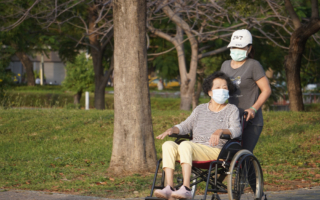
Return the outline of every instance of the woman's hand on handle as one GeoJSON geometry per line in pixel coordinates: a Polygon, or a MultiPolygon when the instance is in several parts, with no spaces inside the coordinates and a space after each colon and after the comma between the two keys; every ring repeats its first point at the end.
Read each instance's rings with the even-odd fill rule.
{"type": "Polygon", "coordinates": [[[164,139],[167,135],[171,135],[173,132],[173,128],[169,128],[169,129],[165,131],[165,132],[161,134],[156,137],[158,139],[164,139]]]}
{"type": "Polygon", "coordinates": [[[244,110],[248,113],[246,117],[246,121],[250,120],[248,119],[253,119],[255,116],[255,111],[251,108],[244,110]]]}
{"type": "Polygon", "coordinates": [[[222,136],[223,130],[221,129],[219,129],[215,131],[211,136],[209,140],[209,145],[216,146],[214,145],[218,145],[220,138],[221,134],[222,136]]]}

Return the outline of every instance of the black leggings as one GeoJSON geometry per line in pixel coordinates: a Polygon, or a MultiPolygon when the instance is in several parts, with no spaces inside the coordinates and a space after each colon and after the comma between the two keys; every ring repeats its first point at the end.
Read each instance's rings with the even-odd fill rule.
{"type": "MultiPolygon", "coordinates": [[[[251,151],[252,153],[257,143],[263,127],[254,125],[248,123],[246,127],[244,129],[242,136],[242,148],[251,151]]],[[[249,172],[248,173],[248,180],[251,187],[254,193],[256,190],[256,180],[254,168],[250,168],[249,172]]]]}
{"type": "Polygon", "coordinates": [[[244,129],[242,136],[242,145],[243,149],[246,149],[252,152],[253,152],[254,149],[257,143],[263,127],[262,126],[258,126],[247,123],[246,127],[244,129]]]}

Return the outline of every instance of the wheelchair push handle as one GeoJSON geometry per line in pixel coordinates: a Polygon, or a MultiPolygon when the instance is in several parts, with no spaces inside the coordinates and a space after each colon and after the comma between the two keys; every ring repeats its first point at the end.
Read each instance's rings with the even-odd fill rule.
{"type": "Polygon", "coordinates": [[[244,111],[242,115],[240,121],[241,119],[241,122],[245,121],[246,117],[247,117],[248,113],[247,111],[244,111]]]}

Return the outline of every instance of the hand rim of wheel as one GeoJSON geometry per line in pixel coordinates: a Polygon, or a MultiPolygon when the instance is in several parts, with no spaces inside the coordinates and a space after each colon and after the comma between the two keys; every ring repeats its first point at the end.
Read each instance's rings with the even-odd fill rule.
{"type": "MultiPolygon", "coordinates": [[[[242,157],[247,155],[252,157],[254,160],[254,167],[257,175],[258,172],[259,178],[257,178],[257,186],[259,197],[256,199],[261,199],[263,190],[263,176],[260,164],[256,158],[250,151],[244,149],[239,151],[238,151],[233,158],[230,164],[228,177],[227,178],[228,186],[227,188],[228,192],[228,196],[229,200],[234,200],[233,189],[232,178],[235,168],[237,163],[241,158],[242,157]]],[[[237,200],[241,198],[239,196],[239,198],[237,200]]]]}

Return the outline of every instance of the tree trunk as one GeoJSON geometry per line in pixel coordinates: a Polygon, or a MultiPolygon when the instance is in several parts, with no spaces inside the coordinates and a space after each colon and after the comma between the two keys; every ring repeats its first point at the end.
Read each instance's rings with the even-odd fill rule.
{"type": "Polygon", "coordinates": [[[198,78],[197,86],[196,90],[193,96],[192,105],[192,109],[195,109],[199,104],[199,100],[202,89],[203,78],[201,77],[198,78]]]}
{"type": "Polygon", "coordinates": [[[301,39],[298,31],[296,31],[291,37],[290,41],[289,52],[285,59],[285,67],[287,82],[287,86],[289,95],[289,99],[290,103],[289,107],[291,111],[303,111],[304,109],[301,88],[300,71],[302,55],[304,50],[306,41],[301,39]]]}
{"type": "Polygon", "coordinates": [[[190,110],[192,102],[193,94],[189,92],[189,89],[187,85],[181,85],[180,88],[180,100],[181,98],[180,106],[180,110],[190,110]]]}
{"type": "Polygon", "coordinates": [[[102,62],[102,53],[101,46],[99,42],[99,37],[98,35],[94,33],[96,25],[95,22],[98,16],[97,10],[96,9],[96,5],[92,5],[89,9],[89,39],[91,46],[90,46],[95,76],[95,85],[94,100],[94,104],[95,108],[101,110],[105,109],[105,84],[103,84],[104,80],[102,62]]]}
{"type": "Polygon", "coordinates": [[[302,56],[305,48],[305,45],[309,37],[316,33],[320,30],[319,10],[318,1],[316,0],[311,0],[311,12],[312,10],[311,17],[306,23],[302,23],[292,5],[290,0],[285,0],[285,7],[292,20],[295,29],[290,38],[289,52],[285,59],[285,66],[286,74],[290,105],[289,106],[291,111],[303,111],[304,109],[302,94],[301,89],[300,72],[302,56]]]}
{"type": "Polygon", "coordinates": [[[136,173],[150,171],[154,171],[156,162],[156,155],[152,125],[151,114],[150,97],[148,88],[147,65],[146,38],[146,0],[114,0],[114,66],[114,124],[113,147],[111,160],[109,170],[115,173],[136,173]]]}
{"type": "Polygon", "coordinates": [[[175,47],[177,51],[179,68],[180,78],[180,101],[181,99],[180,108],[182,110],[190,110],[192,102],[193,92],[194,94],[194,88],[196,81],[196,74],[198,59],[198,43],[194,35],[192,35],[191,30],[188,24],[184,21],[175,13],[167,6],[168,0],[162,2],[162,9],[167,16],[175,23],[177,27],[176,36],[173,38],[169,35],[154,28],[149,25],[149,29],[158,36],[163,38],[172,43],[175,47]],[[183,32],[186,32],[191,45],[191,53],[192,51],[189,73],[187,70],[184,51],[183,43],[183,32]]]}
{"type": "Polygon", "coordinates": [[[80,100],[82,95],[82,91],[77,92],[74,96],[74,104],[76,105],[80,103],[80,100]]]}
{"type": "Polygon", "coordinates": [[[95,80],[95,84],[94,99],[94,104],[96,109],[101,110],[105,109],[105,87],[102,87],[101,83],[100,82],[95,80]]]}
{"type": "Polygon", "coordinates": [[[182,110],[190,110],[191,105],[192,101],[192,94],[190,94],[189,89],[189,83],[187,70],[183,41],[183,29],[177,25],[176,28],[177,29],[174,44],[177,51],[178,61],[179,70],[180,76],[180,101],[181,99],[180,108],[182,110]]]}
{"type": "MultiPolygon", "coordinates": [[[[181,111],[182,110],[190,110],[192,102],[192,97],[194,92],[194,88],[196,81],[196,74],[198,62],[198,42],[192,32],[190,26],[171,10],[171,8],[167,5],[165,4],[169,1],[163,1],[162,4],[165,5],[162,9],[167,16],[180,28],[185,32],[189,40],[191,47],[191,55],[190,68],[188,74],[186,68],[182,71],[180,71],[180,64],[179,67],[181,81],[180,90],[181,101],[180,106],[181,111]]],[[[178,43],[181,43],[181,36],[179,37],[180,32],[177,28],[177,32],[176,36],[178,43]]],[[[174,45],[177,46],[182,46],[180,45],[174,45]]],[[[180,7],[178,3],[177,5],[179,7],[180,7]]],[[[179,57],[179,52],[178,55],[179,57]]]]}
{"type": "Polygon", "coordinates": [[[33,69],[33,65],[31,61],[27,55],[23,52],[17,52],[15,53],[16,55],[19,59],[23,65],[26,71],[27,79],[27,85],[30,86],[35,86],[35,81],[33,69]]]}

